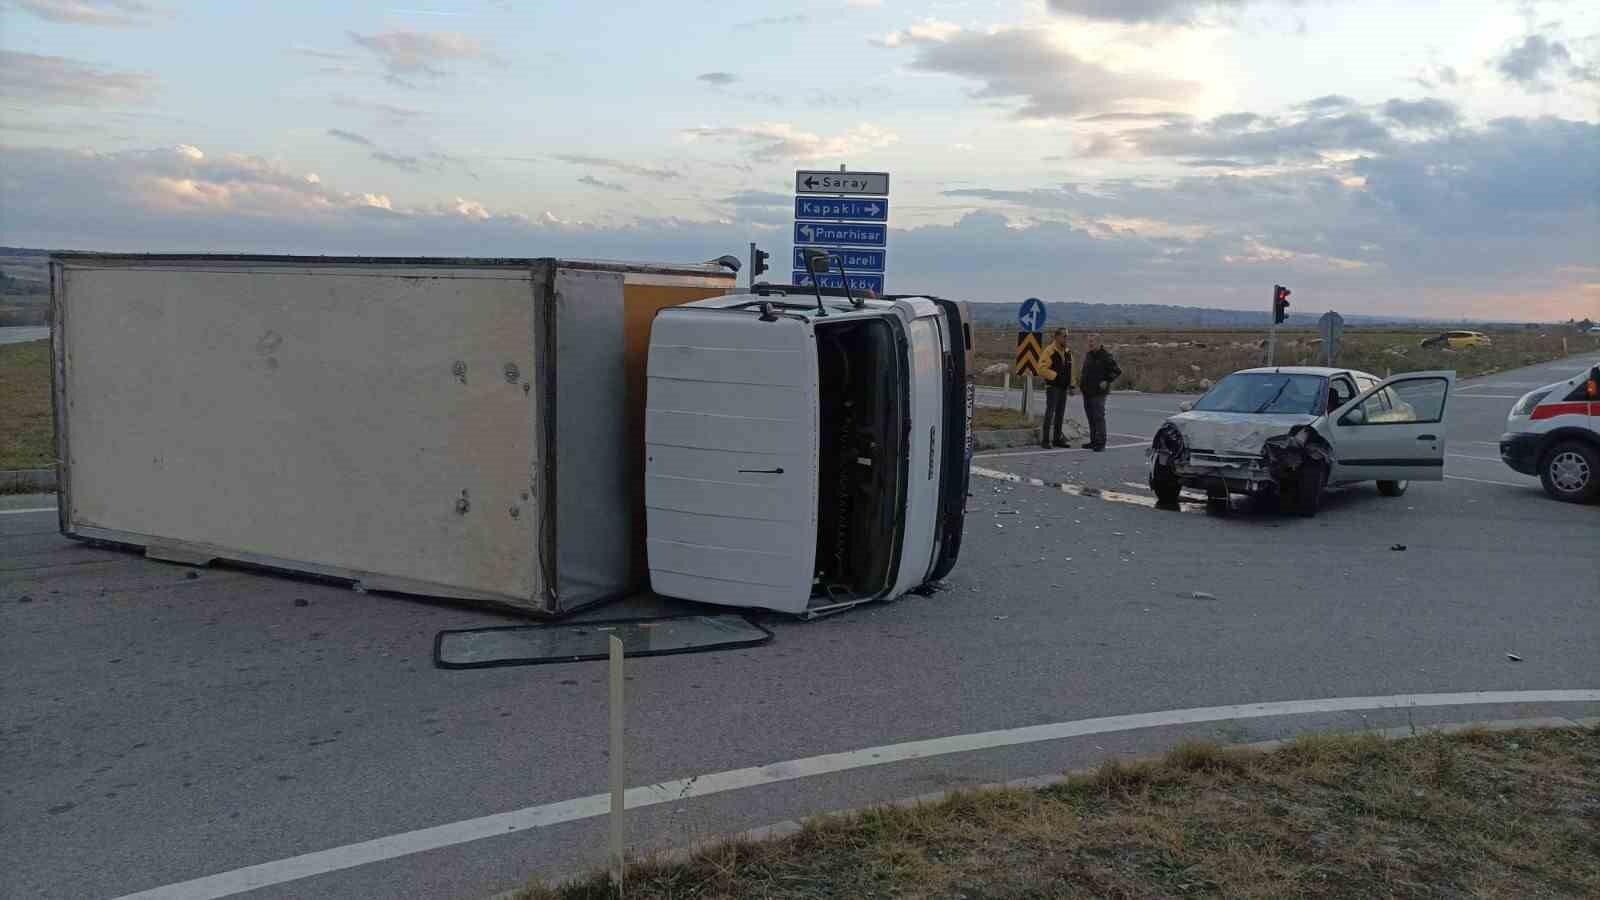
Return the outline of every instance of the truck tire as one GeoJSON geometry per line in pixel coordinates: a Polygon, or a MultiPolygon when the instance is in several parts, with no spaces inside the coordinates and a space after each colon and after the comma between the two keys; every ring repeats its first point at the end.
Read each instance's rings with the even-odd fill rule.
{"type": "Polygon", "coordinates": [[[1152,472],[1149,483],[1152,490],[1155,494],[1158,508],[1169,509],[1177,509],[1179,505],[1179,498],[1181,490],[1181,483],[1170,467],[1161,467],[1157,466],[1152,472]]]}
{"type": "Polygon", "coordinates": [[[1584,503],[1593,502],[1600,494],[1600,451],[1590,444],[1573,439],[1556,444],[1542,458],[1539,467],[1541,482],[1548,495],[1563,502],[1584,503]]]}
{"type": "Polygon", "coordinates": [[[1379,480],[1377,483],[1377,489],[1380,495],[1387,497],[1398,497],[1403,495],[1408,488],[1409,482],[1404,480],[1392,481],[1394,480],[1379,480]]]}
{"type": "Polygon", "coordinates": [[[1320,507],[1321,496],[1326,483],[1327,472],[1323,466],[1307,463],[1298,470],[1294,494],[1293,509],[1297,515],[1307,518],[1315,517],[1320,507]]]}

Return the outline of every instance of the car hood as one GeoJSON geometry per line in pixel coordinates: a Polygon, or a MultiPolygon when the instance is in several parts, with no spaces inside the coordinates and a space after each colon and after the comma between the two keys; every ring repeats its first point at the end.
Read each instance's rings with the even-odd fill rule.
{"type": "Polygon", "coordinates": [[[1221,453],[1260,455],[1266,439],[1289,432],[1296,425],[1306,425],[1316,421],[1318,417],[1310,414],[1264,414],[1192,411],[1168,418],[1168,422],[1176,426],[1183,435],[1185,444],[1189,449],[1221,453]]]}

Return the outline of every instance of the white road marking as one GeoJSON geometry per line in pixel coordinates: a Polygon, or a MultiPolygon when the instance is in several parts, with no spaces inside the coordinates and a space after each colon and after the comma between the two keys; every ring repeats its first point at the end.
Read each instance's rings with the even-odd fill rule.
{"type": "Polygon", "coordinates": [[[1472,482],[1521,488],[1532,486],[1525,483],[1516,483],[1454,475],[1446,474],[1445,478],[1453,480],[1460,480],[1472,482]]]}
{"type": "MultiPolygon", "coordinates": [[[[1532,703],[1600,703],[1600,690],[1533,690],[1393,695],[1297,700],[1173,710],[1077,720],[898,743],[708,774],[627,789],[626,808],[636,809],[812,777],[902,762],[1093,735],[1159,727],[1283,716],[1389,709],[1532,703]]],[[[599,817],[609,812],[609,794],[595,795],[464,820],[300,855],[125,895],[117,900],[211,900],[292,881],[511,833],[599,817]]]]}
{"type": "Polygon", "coordinates": [[[1095,498],[1151,508],[1156,507],[1156,500],[1151,497],[1146,497],[1063,482],[1052,482],[981,467],[973,466],[970,471],[975,476],[1051,489],[1074,496],[1095,498]]]}
{"type": "Polygon", "coordinates": [[[1456,458],[1486,461],[1500,463],[1504,461],[1499,457],[1490,457],[1474,456],[1465,454],[1447,453],[1446,455],[1451,458],[1456,458]]]}
{"type": "Polygon", "coordinates": [[[1520,399],[1521,395],[1502,395],[1478,394],[1468,393],[1464,391],[1458,391],[1456,394],[1456,399],[1494,399],[1499,400],[1520,399]]]}
{"type": "Polygon", "coordinates": [[[13,515],[43,513],[57,513],[58,507],[43,507],[41,508],[30,508],[6,510],[0,510],[0,515],[13,515]]]}
{"type": "MultiPolygon", "coordinates": [[[[1058,448],[1046,450],[1042,448],[1030,450],[981,452],[973,454],[975,458],[991,458],[1014,457],[1079,452],[1090,452],[1086,448],[1079,447],[1075,448],[1063,449],[1058,448]]],[[[1126,444],[1108,445],[1105,450],[1124,449],[1137,446],[1146,446],[1143,442],[1126,444]]]]}

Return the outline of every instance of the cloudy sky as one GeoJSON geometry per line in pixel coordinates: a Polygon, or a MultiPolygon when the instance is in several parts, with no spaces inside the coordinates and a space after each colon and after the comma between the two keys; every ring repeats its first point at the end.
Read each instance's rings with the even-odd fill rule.
{"type": "Polygon", "coordinates": [[[865,0],[594,3],[497,0],[190,2],[183,0],[0,0],[0,244],[93,249],[515,256],[564,255],[699,262],[757,241],[787,262],[793,169],[842,165],[893,172],[889,288],[981,300],[1048,299],[1265,307],[1274,281],[1292,286],[1297,310],[1521,319],[1600,315],[1600,3],[1467,0],[1036,0],[1022,3],[865,0]]]}

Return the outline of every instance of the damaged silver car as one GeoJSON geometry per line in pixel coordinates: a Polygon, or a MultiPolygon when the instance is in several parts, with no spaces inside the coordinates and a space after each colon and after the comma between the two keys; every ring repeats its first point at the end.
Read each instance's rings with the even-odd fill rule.
{"type": "Polygon", "coordinates": [[[1374,481],[1383,496],[1403,495],[1411,481],[1438,481],[1444,479],[1445,407],[1455,379],[1453,370],[1407,373],[1387,379],[1349,369],[1283,366],[1244,370],[1226,377],[1160,427],[1148,452],[1150,485],[1162,507],[1175,508],[1184,487],[1205,491],[1208,511],[1219,514],[1230,510],[1230,495],[1243,494],[1304,516],[1316,515],[1324,489],[1331,485],[1374,481]]]}

